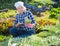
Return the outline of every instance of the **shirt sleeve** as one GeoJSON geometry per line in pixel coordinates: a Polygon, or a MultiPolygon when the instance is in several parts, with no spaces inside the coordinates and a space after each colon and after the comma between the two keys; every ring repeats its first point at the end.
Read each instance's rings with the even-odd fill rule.
{"type": "Polygon", "coordinates": [[[14,22],[14,28],[15,26],[18,22],[18,15],[16,15],[16,20],[14,22]]]}
{"type": "Polygon", "coordinates": [[[30,23],[35,24],[36,24],[36,22],[32,13],[30,12],[28,12],[28,20],[29,18],[32,22],[30,23]]]}

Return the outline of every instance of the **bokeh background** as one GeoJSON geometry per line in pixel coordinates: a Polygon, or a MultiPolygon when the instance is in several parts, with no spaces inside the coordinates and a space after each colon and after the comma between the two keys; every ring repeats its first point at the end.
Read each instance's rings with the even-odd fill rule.
{"type": "MultiPolygon", "coordinates": [[[[60,0],[0,0],[0,46],[60,46],[60,0]],[[25,6],[27,9],[27,10],[32,12],[35,19],[37,23],[35,27],[36,34],[28,37],[22,38],[18,38],[20,37],[15,38],[10,34],[9,29],[13,27],[15,19],[16,14],[17,14],[16,10],[14,6],[14,3],[18,1],[23,1],[25,6]]],[[[28,19],[27,22],[29,21],[28,19]]]]}

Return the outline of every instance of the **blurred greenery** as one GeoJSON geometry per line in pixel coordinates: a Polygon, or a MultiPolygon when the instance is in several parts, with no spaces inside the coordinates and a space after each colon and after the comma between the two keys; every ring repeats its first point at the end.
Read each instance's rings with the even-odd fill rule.
{"type": "MultiPolygon", "coordinates": [[[[17,2],[17,1],[22,1],[26,3],[28,3],[34,6],[37,6],[38,7],[38,6],[43,6],[43,5],[51,5],[52,4],[56,6],[55,4],[57,4],[58,6],[60,6],[60,0],[57,1],[57,0],[54,1],[54,0],[0,0],[0,9],[5,9],[5,8],[8,8],[8,12],[0,12],[0,46],[7,46],[7,42],[10,45],[10,44],[12,45],[12,44],[17,43],[17,46],[20,46],[21,45],[21,46],[27,46],[30,45],[30,46],[60,46],[60,24],[57,23],[57,22],[54,21],[58,21],[58,17],[60,12],[60,7],[55,8],[54,7],[50,11],[47,11],[47,12],[42,12],[43,15],[42,17],[37,17],[37,16],[34,16],[37,21],[37,25],[36,26],[37,28],[36,28],[36,32],[39,31],[36,35],[32,35],[33,36],[25,37],[25,38],[19,38],[17,37],[17,38],[14,38],[11,36],[10,35],[9,32],[6,32],[10,30],[7,30],[8,28],[13,27],[13,24],[15,20],[16,10],[11,10],[11,9],[15,9],[14,4],[15,2],[17,2]],[[53,19],[56,19],[56,20],[53,20],[53,19]],[[9,39],[9,42],[7,41],[9,39]],[[48,19],[46,19],[47,17],[48,19]],[[49,13],[49,14],[46,14],[49,13]],[[41,18],[43,18],[41,19],[41,18]],[[50,19],[52,19],[50,20],[50,19]],[[6,33],[4,34],[4,33],[6,33]],[[7,34],[5,35],[5,34],[7,34]],[[7,35],[9,35],[7,36],[7,35]],[[46,19],[46,20],[45,19],[46,19]],[[12,22],[12,23],[11,23],[12,22]],[[11,37],[12,37],[12,38],[11,37]],[[11,39],[10,38],[11,38],[11,39]],[[2,43],[3,42],[3,43],[2,43]],[[9,43],[10,42],[10,43],[9,43]]],[[[26,21],[29,23],[30,21],[27,18],[26,21]]]]}
{"type": "Polygon", "coordinates": [[[12,9],[16,9],[14,7],[14,3],[18,1],[22,1],[26,3],[32,1],[30,0],[0,0],[0,9],[4,9],[7,8],[12,9]]]}
{"type": "Polygon", "coordinates": [[[58,19],[59,14],[60,10],[60,8],[52,8],[50,12],[50,14],[49,18],[53,18],[58,19]]]}
{"type": "Polygon", "coordinates": [[[34,1],[39,2],[43,4],[53,4],[56,3],[51,0],[36,0],[34,1]]]}
{"type": "Polygon", "coordinates": [[[0,9],[4,9],[7,8],[11,9],[15,9],[14,4],[14,3],[18,1],[22,1],[26,3],[35,4],[35,5],[39,4],[43,4],[50,5],[48,4],[52,4],[56,3],[50,0],[0,0],[0,9]],[[34,3],[35,2],[37,3],[34,3]]]}
{"type": "Polygon", "coordinates": [[[23,37],[11,38],[10,37],[8,44],[11,45],[16,44],[16,46],[29,46],[27,45],[34,46],[60,46],[60,32],[59,34],[60,30],[59,28],[60,26],[59,24],[54,25],[56,26],[50,26],[48,25],[43,28],[49,30],[49,32],[44,31],[39,33],[39,34],[34,35],[27,37],[21,38],[23,37]],[[55,33],[52,33],[53,32],[55,33]]]}

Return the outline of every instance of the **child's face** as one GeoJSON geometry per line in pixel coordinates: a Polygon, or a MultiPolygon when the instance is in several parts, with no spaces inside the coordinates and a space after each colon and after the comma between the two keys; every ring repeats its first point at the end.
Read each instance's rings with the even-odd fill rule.
{"type": "Polygon", "coordinates": [[[23,13],[24,9],[24,8],[25,7],[21,6],[17,8],[16,8],[18,12],[19,13],[23,13]]]}

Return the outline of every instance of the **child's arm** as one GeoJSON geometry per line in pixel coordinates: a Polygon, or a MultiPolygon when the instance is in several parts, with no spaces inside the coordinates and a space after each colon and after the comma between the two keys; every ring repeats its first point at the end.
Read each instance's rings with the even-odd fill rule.
{"type": "Polygon", "coordinates": [[[28,12],[28,19],[30,19],[32,24],[34,24],[32,25],[36,24],[36,22],[34,18],[32,13],[30,12],[28,12]]]}
{"type": "Polygon", "coordinates": [[[17,22],[18,24],[18,18],[17,20],[18,16],[19,15],[16,15],[16,19],[14,23],[14,27],[16,27],[17,22]]]}
{"type": "Polygon", "coordinates": [[[26,27],[33,28],[35,26],[36,22],[34,18],[32,13],[30,11],[28,14],[28,19],[32,20],[31,21],[31,24],[25,24],[26,27]]]}
{"type": "Polygon", "coordinates": [[[16,15],[16,19],[14,23],[14,27],[19,27],[22,23],[19,22],[19,15],[16,15]]]}

